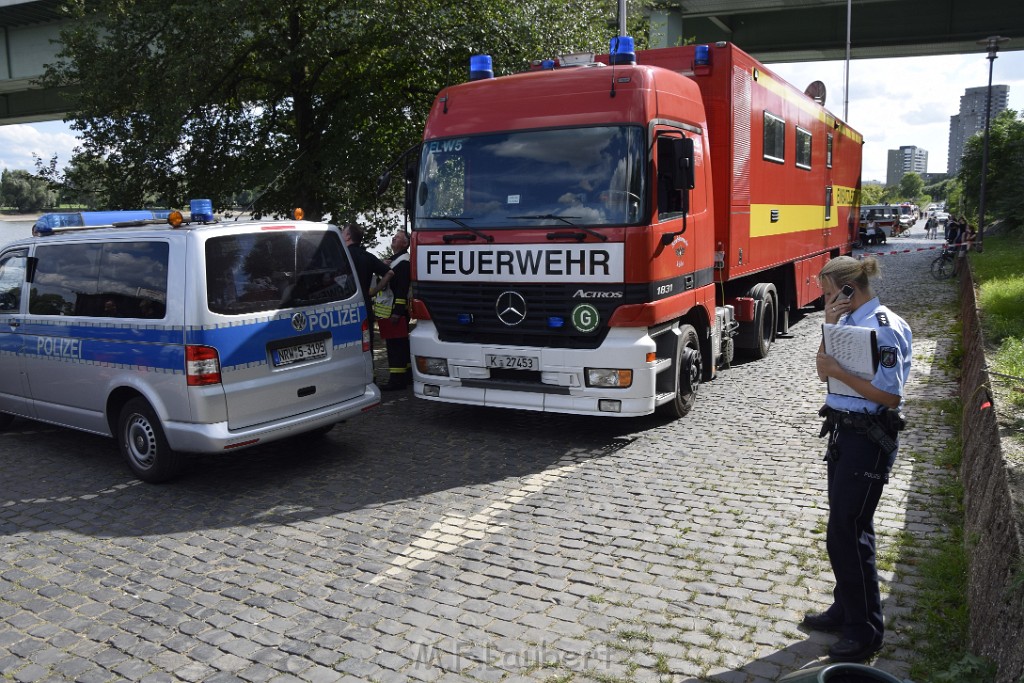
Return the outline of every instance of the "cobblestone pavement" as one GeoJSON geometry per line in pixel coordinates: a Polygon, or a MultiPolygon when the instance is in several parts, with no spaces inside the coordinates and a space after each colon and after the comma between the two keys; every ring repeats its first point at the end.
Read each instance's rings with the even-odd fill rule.
{"type": "MultiPolygon", "coordinates": [[[[275,444],[214,459],[196,459],[181,479],[158,487],[135,482],[108,440],[25,421],[0,434],[0,675],[16,681],[602,681],[767,681],[822,660],[834,637],[800,629],[802,613],[828,605],[832,582],[824,548],[824,466],[815,413],[824,397],[813,366],[823,315],[808,308],[763,361],[738,363],[704,386],[692,415],[680,421],[598,419],[440,405],[393,393],[371,414],[339,426],[320,442],[275,444]]],[[[953,346],[954,284],[931,280],[927,266],[937,251],[882,255],[881,298],[909,320],[915,332],[915,361],[900,459],[877,514],[888,642],[874,665],[901,677],[908,672],[917,580],[916,560],[943,531],[930,494],[948,476],[931,463],[953,433],[941,412],[956,388],[940,363],[953,346]]],[[[877,250],[913,249],[929,243],[907,236],[877,250]]]]}

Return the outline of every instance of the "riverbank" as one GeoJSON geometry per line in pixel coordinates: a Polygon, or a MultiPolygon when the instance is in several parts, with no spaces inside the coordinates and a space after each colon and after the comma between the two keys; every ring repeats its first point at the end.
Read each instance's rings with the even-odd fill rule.
{"type": "Polygon", "coordinates": [[[4,212],[0,212],[0,222],[35,222],[43,214],[39,213],[24,214],[4,212]]]}

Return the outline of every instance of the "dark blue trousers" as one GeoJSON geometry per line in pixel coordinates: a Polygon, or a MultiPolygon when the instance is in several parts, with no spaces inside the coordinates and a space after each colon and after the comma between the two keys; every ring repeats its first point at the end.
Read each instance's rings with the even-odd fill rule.
{"type": "Polygon", "coordinates": [[[884,631],[880,593],[875,560],[876,555],[873,516],[882,493],[895,454],[887,454],[866,436],[849,427],[839,426],[834,436],[838,457],[831,458],[828,465],[828,490],[829,512],[827,532],[827,550],[835,578],[834,603],[827,613],[843,622],[843,636],[864,643],[882,640],[884,631]]]}

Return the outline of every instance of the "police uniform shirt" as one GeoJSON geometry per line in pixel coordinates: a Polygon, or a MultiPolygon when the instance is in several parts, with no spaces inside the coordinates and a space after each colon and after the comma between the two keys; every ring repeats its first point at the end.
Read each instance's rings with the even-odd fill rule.
{"type": "MultiPolygon", "coordinates": [[[[841,319],[838,324],[875,329],[879,363],[871,383],[875,387],[885,392],[900,396],[902,405],[903,390],[911,369],[912,347],[912,331],[905,321],[879,302],[877,296],[841,319]]],[[[851,412],[878,413],[884,406],[864,398],[828,393],[825,404],[835,409],[851,412]]]]}

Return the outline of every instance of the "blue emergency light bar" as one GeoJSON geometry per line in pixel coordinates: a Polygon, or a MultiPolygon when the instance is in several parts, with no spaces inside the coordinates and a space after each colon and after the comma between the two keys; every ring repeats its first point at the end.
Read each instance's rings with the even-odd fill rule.
{"type": "Polygon", "coordinates": [[[145,221],[164,222],[172,210],[127,210],[63,212],[44,214],[35,223],[32,230],[34,235],[48,235],[58,231],[80,228],[101,227],[116,227],[123,224],[138,224],[145,221]]]}

